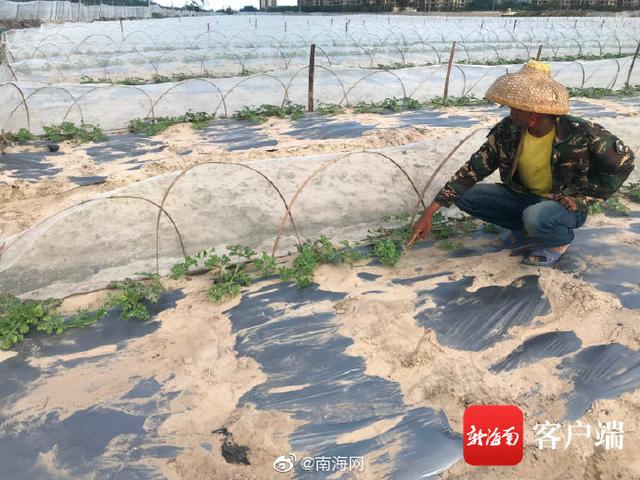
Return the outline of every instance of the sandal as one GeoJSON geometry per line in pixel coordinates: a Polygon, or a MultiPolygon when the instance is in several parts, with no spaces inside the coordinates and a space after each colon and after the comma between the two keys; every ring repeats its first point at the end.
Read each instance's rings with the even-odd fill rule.
{"type": "Polygon", "coordinates": [[[563,254],[545,248],[541,248],[532,251],[528,256],[524,258],[524,263],[529,265],[546,267],[550,267],[559,261],[563,254]],[[535,257],[540,257],[545,260],[534,260],[535,257]]]}
{"type": "Polygon", "coordinates": [[[535,240],[531,237],[524,235],[521,231],[515,230],[511,230],[508,234],[503,236],[499,238],[499,245],[504,249],[519,249],[531,246],[535,243],[535,240]]]}

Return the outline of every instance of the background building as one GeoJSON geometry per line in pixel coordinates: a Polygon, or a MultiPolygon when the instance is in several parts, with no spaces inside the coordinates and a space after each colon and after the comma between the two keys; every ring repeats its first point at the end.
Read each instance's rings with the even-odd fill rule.
{"type": "Polygon", "coordinates": [[[266,9],[277,7],[277,0],[260,0],[260,10],[268,10],[266,9]]]}
{"type": "Polygon", "coordinates": [[[298,0],[298,5],[304,7],[334,7],[357,6],[361,6],[376,5],[381,2],[374,0],[298,0]]]}
{"type": "Polygon", "coordinates": [[[298,0],[298,6],[303,7],[314,7],[318,8],[327,7],[331,8],[348,7],[368,7],[374,10],[389,10],[396,6],[408,11],[414,11],[463,10],[466,4],[469,0],[298,0]]]}

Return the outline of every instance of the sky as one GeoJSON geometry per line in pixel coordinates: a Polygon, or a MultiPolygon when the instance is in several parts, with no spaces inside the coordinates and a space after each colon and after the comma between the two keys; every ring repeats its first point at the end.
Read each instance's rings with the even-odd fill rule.
{"type": "MultiPolygon", "coordinates": [[[[259,0],[207,0],[208,8],[216,10],[226,8],[230,5],[233,9],[237,10],[247,5],[251,5],[257,8],[259,7],[259,0]]],[[[278,6],[297,5],[297,0],[278,0],[278,6]]],[[[158,4],[166,6],[172,6],[172,0],[153,0],[158,4]]],[[[173,0],[173,6],[179,6],[184,5],[185,0],[173,0]]]]}

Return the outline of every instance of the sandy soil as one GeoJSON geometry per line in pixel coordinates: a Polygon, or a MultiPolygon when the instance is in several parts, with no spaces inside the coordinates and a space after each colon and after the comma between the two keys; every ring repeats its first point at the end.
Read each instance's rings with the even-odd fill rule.
{"type": "MultiPolygon", "coordinates": [[[[622,308],[617,298],[565,272],[524,266],[519,259],[502,252],[485,255],[480,263],[476,257],[453,259],[440,250],[433,248],[409,252],[394,269],[362,265],[351,267],[322,266],[314,277],[323,290],[348,293],[346,298],[334,305],[339,333],[354,341],[346,353],[366,359],[366,373],[399,383],[406,406],[443,409],[453,430],[460,433],[463,410],[470,404],[517,404],[526,412],[544,412],[539,416],[526,417],[526,459],[514,469],[476,468],[460,462],[441,475],[441,479],[600,479],[639,478],[640,464],[632,446],[640,440],[640,389],[611,400],[598,400],[581,420],[590,424],[612,419],[623,419],[626,425],[625,444],[629,446],[621,451],[603,451],[586,442],[577,442],[564,451],[537,450],[532,427],[537,422],[562,420],[565,410],[562,395],[571,389],[569,382],[553,373],[560,359],[548,359],[501,374],[490,373],[487,368],[534,334],[556,330],[573,330],[586,346],[616,341],[633,349],[640,349],[640,313],[622,308]],[[520,276],[539,273],[540,284],[551,305],[551,312],[526,327],[514,327],[509,338],[481,352],[466,352],[441,345],[433,331],[418,326],[414,318],[417,293],[442,282],[475,276],[470,292],[488,285],[508,285],[520,276]],[[408,285],[390,285],[390,279],[414,277],[418,265],[423,273],[447,271],[460,272],[408,285]],[[363,270],[381,277],[365,282],[356,275],[363,270]],[[363,294],[371,289],[383,291],[375,296],[363,294]]],[[[141,378],[156,378],[165,392],[181,391],[157,413],[167,414],[158,429],[158,442],[183,448],[175,459],[144,459],[145,464],[162,471],[169,479],[220,478],[249,479],[289,478],[272,470],[273,459],[291,450],[287,438],[301,423],[284,412],[255,410],[252,406],[237,407],[240,396],[267,379],[254,359],[237,357],[229,319],[222,312],[238,303],[238,298],[219,305],[211,304],[204,293],[211,283],[206,276],[177,281],[165,280],[166,288],[184,288],[185,298],[177,302],[177,308],[160,313],[161,327],[153,333],[131,341],[118,351],[110,345],[79,353],[34,360],[31,365],[43,369],[55,368],[63,362],[81,359],[95,361],[71,364],[58,374],[42,378],[3,415],[26,424],[45,409],[57,412],[61,421],[73,414],[96,405],[118,407],[120,398],[141,378]],[[234,442],[249,448],[250,466],[229,464],[218,454],[223,438],[211,432],[224,426],[232,433],[234,442]],[[202,448],[202,444],[210,444],[212,453],[202,448]]],[[[392,418],[339,437],[338,444],[374,437],[392,428],[399,419],[392,418]]],[[[64,311],[93,307],[104,295],[104,291],[71,297],[63,305],[64,311]]],[[[40,462],[61,478],[65,478],[57,468],[55,450],[43,454],[40,462]]],[[[379,478],[374,467],[357,478],[379,478]]],[[[111,445],[104,456],[108,456],[123,445],[111,445]]]]}
{"type": "MultiPolygon", "coordinates": [[[[560,359],[546,359],[508,373],[496,375],[487,369],[498,359],[503,358],[525,339],[535,334],[556,330],[574,330],[585,346],[616,341],[636,350],[640,345],[639,313],[621,308],[617,300],[569,274],[553,270],[540,270],[540,282],[552,306],[552,313],[540,319],[542,323],[536,327],[514,328],[512,338],[479,353],[456,350],[439,344],[434,332],[417,326],[413,317],[415,290],[433,288],[442,278],[434,278],[409,287],[394,286],[391,292],[374,296],[363,295],[358,289],[351,288],[348,300],[337,306],[343,333],[355,341],[349,353],[367,358],[367,373],[399,382],[406,402],[413,406],[434,406],[445,411],[454,430],[461,433],[463,411],[469,404],[501,404],[518,405],[526,412],[545,412],[525,419],[525,459],[515,468],[476,468],[461,462],[440,475],[442,479],[557,479],[574,478],[597,479],[636,478],[640,475],[640,464],[631,450],[601,452],[586,442],[574,444],[567,451],[538,450],[533,425],[562,418],[566,410],[561,396],[571,387],[553,373],[560,359]]],[[[520,264],[520,258],[505,258],[504,254],[487,255],[479,266],[467,260],[446,260],[416,252],[402,260],[401,271],[419,263],[426,272],[448,270],[477,276],[470,291],[486,285],[508,284],[520,276],[531,273],[531,269],[520,264]]],[[[636,391],[613,400],[598,401],[581,421],[592,424],[613,419],[623,419],[631,428],[624,441],[637,442],[640,436],[636,428],[640,419],[640,392],[636,391]]],[[[347,283],[345,271],[326,267],[319,279],[323,288],[347,283]]],[[[383,277],[367,284],[366,289],[384,288],[388,278],[383,277]]],[[[447,278],[456,281],[460,274],[447,278]]]]}

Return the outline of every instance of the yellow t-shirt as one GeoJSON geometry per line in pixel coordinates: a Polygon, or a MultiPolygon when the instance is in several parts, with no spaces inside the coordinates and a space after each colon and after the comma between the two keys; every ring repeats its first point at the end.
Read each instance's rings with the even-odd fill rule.
{"type": "Polygon", "coordinates": [[[521,151],[517,165],[517,170],[520,182],[534,194],[543,195],[551,192],[552,186],[551,160],[553,141],[556,133],[554,128],[549,133],[542,137],[536,137],[525,131],[521,141],[522,142],[521,151]]]}

